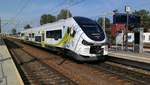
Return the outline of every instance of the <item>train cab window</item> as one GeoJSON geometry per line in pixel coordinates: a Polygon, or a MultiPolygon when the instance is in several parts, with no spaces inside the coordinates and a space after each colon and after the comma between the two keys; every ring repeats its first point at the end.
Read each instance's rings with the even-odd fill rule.
{"type": "Polygon", "coordinates": [[[62,39],[62,30],[54,30],[52,31],[46,31],[46,38],[54,38],[56,40],[60,39],[61,37],[62,39]]]}
{"type": "Polygon", "coordinates": [[[34,33],[32,33],[32,38],[34,38],[34,33]]]}
{"type": "Polygon", "coordinates": [[[105,39],[105,35],[103,29],[100,27],[102,26],[100,26],[94,21],[90,19],[82,17],[74,17],[74,19],[81,28],[86,35],[93,40],[97,41],[101,41],[105,39]]]}

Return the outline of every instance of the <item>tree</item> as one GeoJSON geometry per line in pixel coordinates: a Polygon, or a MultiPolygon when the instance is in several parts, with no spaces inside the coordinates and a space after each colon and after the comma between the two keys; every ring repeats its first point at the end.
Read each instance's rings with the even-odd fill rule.
{"type": "Polygon", "coordinates": [[[14,27],[11,31],[14,36],[16,33],[16,29],[14,27]]]}
{"type": "MultiPolygon", "coordinates": [[[[110,30],[111,24],[109,18],[105,18],[105,28],[107,29],[105,29],[107,37],[108,37],[108,42],[111,42],[111,28],[110,30]]],[[[103,18],[101,16],[99,19],[98,17],[97,23],[101,26],[103,26],[103,18]]]]}
{"type": "Polygon", "coordinates": [[[45,14],[41,16],[40,23],[41,25],[54,22],[56,21],[56,17],[50,14],[45,14]]]}
{"type": "Polygon", "coordinates": [[[24,28],[24,29],[28,29],[32,28],[28,23],[24,28]]]}
{"type": "Polygon", "coordinates": [[[133,12],[133,14],[137,15],[141,17],[141,25],[144,29],[145,33],[146,32],[150,29],[150,15],[149,11],[148,11],[144,9],[141,10],[133,12]]]}
{"type": "Polygon", "coordinates": [[[69,18],[67,17],[72,17],[72,15],[70,11],[66,9],[62,9],[58,15],[57,16],[57,20],[64,19],[69,18]]]}
{"type": "MultiPolygon", "coordinates": [[[[106,28],[110,28],[110,20],[107,18],[105,18],[105,26],[106,28]]],[[[101,26],[103,26],[103,18],[101,16],[99,19],[98,17],[97,23],[101,26]]]]}

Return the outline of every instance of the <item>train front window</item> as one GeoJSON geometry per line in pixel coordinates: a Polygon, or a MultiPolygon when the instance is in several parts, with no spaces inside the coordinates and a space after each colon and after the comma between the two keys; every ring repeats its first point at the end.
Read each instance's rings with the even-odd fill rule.
{"type": "Polygon", "coordinates": [[[87,34],[96,35],[101,35],[99,34],[103,31],[102,30],[101,31],[97,25],[83,25],[82,27],[85,33],[86,31],[87,34]]]}
{"type": "Polygon", "coordinates": [[[93,40],[97,41],[101,41],[105,39],[104,31],[102,29],[96,22],[90,19],[81,17],[74,17],[75,20],[78,24],[88,37],[92,39],[93,40]]]}

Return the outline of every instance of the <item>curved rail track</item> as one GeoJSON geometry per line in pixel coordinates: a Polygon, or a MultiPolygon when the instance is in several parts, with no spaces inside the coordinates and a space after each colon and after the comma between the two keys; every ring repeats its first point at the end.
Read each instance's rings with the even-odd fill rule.
{"type": "Polygon", "coordinates": [[[64,76],[64,75],[60,73],[56,70],[52,68],[41,60],[34,56],[29,53],[17,45],[12,44],[11,42],[7,41],[7,44],[10,52],[14,58],[20,66],[21,70],[25,73],[24,74],[22,77],[24,81],[25,85],[30,85],[28,84],[34,85],[32,84],[39,85],[77,85],[77,84],[68,78],[64,76]],[[20,49],[15,49],[18,48],[20,49]]]}
{"type": "Polygon", "coordinates": [[[105,71],[106,72],[114,74],[112,75],[116,75],[126,78],[124,79],[128,79],[136,82],[141,85],[149,85],[150,83],[150,73],[149,71],[136,68],[129,66],[128,66],[121,64],[110,61],[105,61],[105,62],[98,64],[95,65],[91,64],[87,64],[90,66],[94,68],[101,69],[105,71]]]}
{"type": "MultiPolygon", "coordinates": [[[[20,55],[23,57],[21,57],[14,60],[18,60],[19,64],[19,65],[24,66],[24,68],[28,67],[27,63],[31,65],[28,65],[33,67],[28,68],[26,69],[29,69],[22,73],[27,74],[24,79],[34,83],[41,84],[48,84],[50,83],[56,85],[54,84],[73,85],[77,84],[84,85],[114,85],[112,84],[119,85],[148,85],[150,82],[150,72],[142,69],[140,70],[136,68],[118,63],[108,60],[108,61],[92,63],[87,63],[79,64],[75,62],[72,62],[72,60],[64,58],[65,57],[57,57],[61,55],[58,55],[58,56],[52,53],[47,52],[40,49],[39,48],[40,51],[37,50],[37,48],[33,49],[35,47],[28,47],[28,45],[25,45],[21,43],[17,41],[16,44],[18,46],[12,45],[11,45],[9,49],[13,49],[12,52],[12,56],[13,54],[16,56],[20,55]],[[46,52],[47,54],[42,53],[42,52],[46,52]],[[25,49],[23,48],[24,46],[27,48],[25,49]],[[17,48],[21,48],[22,49],[15,49],[17,48]],[[36,52],[31,52],[34,50],[36,52]],[[34,71],[33,68],[36,68],[34,71]],[[14,46],[16,47],[14,48],[13,46],[14,46]],[[29,48],[30,49],[30,53],[29,50],[29,48]],[[23,56],[21,55],[23,54],[24,54],[23,56]],[[51,56],[48,55],[50,54],[51,56]],[[46,56],[48,57],[43,57],[46,56]]],[[[12,41],[14,41],[10,39],[6,42],[12,41]]],[[[9,43],[12,44],[12,42],[9,43]]]]}

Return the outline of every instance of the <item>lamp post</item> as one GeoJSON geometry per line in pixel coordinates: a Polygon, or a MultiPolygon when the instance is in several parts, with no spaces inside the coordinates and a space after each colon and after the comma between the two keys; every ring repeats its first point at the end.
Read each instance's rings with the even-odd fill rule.
{"type": "Polygon", "coordinates": [[[103,20],[103,29],[105,32],[105,23],[106,25],[105,21],[106,19],[104,15],[103,20]]]}
{"type": "Polygon", "coordinates": [[[125,42],[125,51],[129,50],[128,49],[128,32],[129,20],[129,13],[131,10],[132,9],[128,6],[125,6],[125,11],[127,16],[126,23],[125,36],[126,36],[125,39],[126,37],[125,42]]]}

